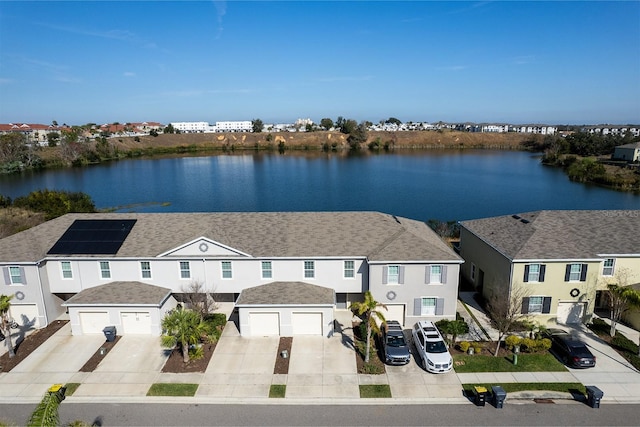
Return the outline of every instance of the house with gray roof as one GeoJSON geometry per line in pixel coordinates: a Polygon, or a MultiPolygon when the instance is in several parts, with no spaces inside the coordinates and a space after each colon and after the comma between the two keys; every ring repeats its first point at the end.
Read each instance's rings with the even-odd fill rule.
{"type": "Polygon", "coordinates": [[[116,326],[118,334],[141,333],[159,335],[162,315],[186,299],[184,294],[195,284],[221,302],[235,303],[239,313],[242,335],[265,335],[330,334],[333,326],[333,309],[347,309],[352,302],[361,300],[364,292],[370,290],[375,298],[388,307],[387,317],[406,325],[422,319],[455,319],[459,268],[463,261],[423,222],[376,212],[268,212],[264,213],[120,213],[68,214],[0,240],[0,265],[4,279],[3,294],[15,294],[11,310],[15,319],[35,327],[44,327],[65,312],[70,314],[73,334],[101,333],[105,326],[116,326]]]}
{"type": "Polygon", "coordinates": [[[460,222],[460,253],[466,262],[461,270],[461,277],[468,282],[487,299],[501,295],[521,295],[521,312],[536,322],[579,323],[589,320],[595,308],[606,308],[606,286],[610,283],[623,283],[629,285],[640,282],[640,211],[628,210],[568,210],[550,211],[545,210],[519,214],[500,216],[460,222]]]}
{"type": "Polygon", "coordinates": [[[623,160],[631,163],[640,161],[640,141],[638,142],[626,144],[615,147],[614,152],[612,156],[612,160],[623,160]]]}

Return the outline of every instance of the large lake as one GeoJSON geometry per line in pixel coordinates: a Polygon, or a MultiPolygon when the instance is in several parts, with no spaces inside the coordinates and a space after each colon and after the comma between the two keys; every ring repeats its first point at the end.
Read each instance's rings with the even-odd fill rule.
{"type": "Polygon", "coordinates": [[[299,153],[255,153],[190,157],[123,160],[90,167],[54,170],[0,177],[0,194],[14,198],[38,189],[52,189],[84,192],[90,195],[100,209],[117,207],[122,212],[289,211],[375,210],[416,219],[459,220],[544,209],[640,209],[640,196],[573,182],[559,169],[541,166],[539,157],[528,152],[483,150],[430,150],[402,152],[390,154],[345,156],[317,153],[310,155],[299,153]]]}

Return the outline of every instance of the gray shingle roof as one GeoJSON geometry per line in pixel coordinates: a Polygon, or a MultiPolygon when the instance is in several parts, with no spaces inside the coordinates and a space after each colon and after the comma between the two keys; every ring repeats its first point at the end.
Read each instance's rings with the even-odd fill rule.
{"type": "Polygon", "coordinates": [[[117,281],[106,284],[90,288],[83,290],[66,301],[63,305],[67,306],[82,305],[145,305],[160,306],[168,296],[172,293],[171,289],[161,287],[147,284],[135,281],[117,281]]]}
{"type": "Polygon", "coordinates": [[[139,258],[157,256],[202,236],[255,257],[323,257],[328,256],[367,257],[372,261],[460,261],[459,257],[424,223],[377,212],[268,212],[262,213],[122,213],[68,214],[0,240],[0,262],[36,262],[45,258],[48,251],[75,219],[137,219],[136,223],[115,256],[139,258]]]}
{"type": "Polygon", "coordinates": [[[571,210],[549,211],[545,210],[520,214],[518,216],[530,222],[526,223],[509,215],[460,222],[461,226],[480,238],[512,260],[543,259],[594,259],[600,254],[640,254],[640,210],[571,210]]]}
{"type": "Polygon", "coordinates": [[[640,148],[640,141],[632,143],[616,146],[616,148],[628,148],[632,149],[636,148],[640,148]]]}
{"type": "Polygon", "coordinates": [[[237,306],[248,305],[333,305],[335,302],[335,291],[332,289],[306,283],[302,282],[274,282],[267,284],[245,289],[241,293],[236,303],[237,306]]]}

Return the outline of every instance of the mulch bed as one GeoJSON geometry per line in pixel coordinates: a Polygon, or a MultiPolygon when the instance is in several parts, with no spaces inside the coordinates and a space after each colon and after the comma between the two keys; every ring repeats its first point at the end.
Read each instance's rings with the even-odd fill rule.
{"type": "Polygon", "coordinates": [[[200,373],[205,372],[215,349],[217,343],[206,343],[208,344],[203,344],[204,356],[198,359],[190,359],[188,363],[184,363],[182,353],[179,348],[174,348],[162,369],[162,373],[200,373]]]}
{"type": "Polygon", "coordinates": [[[115,340],[110,342],[109,341],[105,341],[92,357],[86,362],[80,370],[80,372],[93,372],[104,358],[117,343],[121,338],[121,336],[116,336],[115,340]],[[104,354],[101,354],[101,349],[105,349],[104,354]]]}
{"type": "MultiPolygon", "coordinates": [[[[67,324],[69,320],[56,320],[44,328],[35,331],[26,337],[20,342],[14,345],[15,356],[11,359],[8,353],[3,354],[0,358],[0,372],[9,372],[16,366],[26,358],[49,338],[67,324]]],[[[6,346],[4,339],[0,344],[1,346],[6,346]]]]}
{"type": "MultiPolygon", "coordinates": [[[[360,374],[372,374],[368,372],[367,365],[374,370],[377,374],[382,374],[386,372],[386,366],[381,358],[381,352],[377,349],[381,347],[374,336],[370,337],[373,342],[373,347],[370,352],[370,356],[368,364],[364,363],[364,355],[357,350],[359,341],[363,343],[367,342],[359,337],[359,322],[353,322],[352,326],[354,333],[354,338],[356,346],[355,354],[357,367],[357,372],[360,374]]],[[[363,348],[367,345],[365,344],[361,347],[363,348]]]]}
{"type": "Polygon", "coordinates": [[[280,337],[278,350],[274,367],[273,374],[288,374],[289,367],[289,363],[291,355],[292,342],[293,338],[291,337],[280,337]],[[289,356],[285,360],[281,355],[284,350],[287,350],[289,356]]]}

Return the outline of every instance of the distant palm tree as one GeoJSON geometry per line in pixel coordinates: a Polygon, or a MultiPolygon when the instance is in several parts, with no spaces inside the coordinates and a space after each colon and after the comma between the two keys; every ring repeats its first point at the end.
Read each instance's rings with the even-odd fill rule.
{"type": "Polygon", "coordinates": [[[163,319],[161,324],[165,333],[161,336],[161,340],[163,347],[172,348],[179,344],[181,348],[184,363],[189,362],[189,345],[194,345],[199,343],[202,336],[207,334],[207,327],[201,315],[193,310],[185,309],[181,306],[166,315],[163,319]]]}
{"type": "Polygon", "coordinates": [[[350,308],[353,314],[360,318],[367,325],[365,358],[364,362],[368,363],[370,358],[370,340],[372,331],[379,333],[380,331],[378,324],[375,319],[377,318],[382,323],[386,322],[384,315],[377,309],[381,308],[388,309],[385,305],[378,302],[374,299],[370,291],[366,291],[364,297],[364,301],[360,302],[355,302],[350,305],[350,308]]]}
{"type": "Polygon", "coordinates": [[[64,397],[59,392],[47,392],[32,414],[27,424],[28,427],[54,427],[59,426],[59,406],[64,397]]]}
{"type": "Polygon", "coordinates": [[[0,332],[4,333],[5,339],[5,344],[8,350],[9,357],[12,358],[16,355],[11,341],[11,335],[9,314],[9,310],[11,305],[10,301],[15,296],[11,295],[0,295],[0,332]]]}

